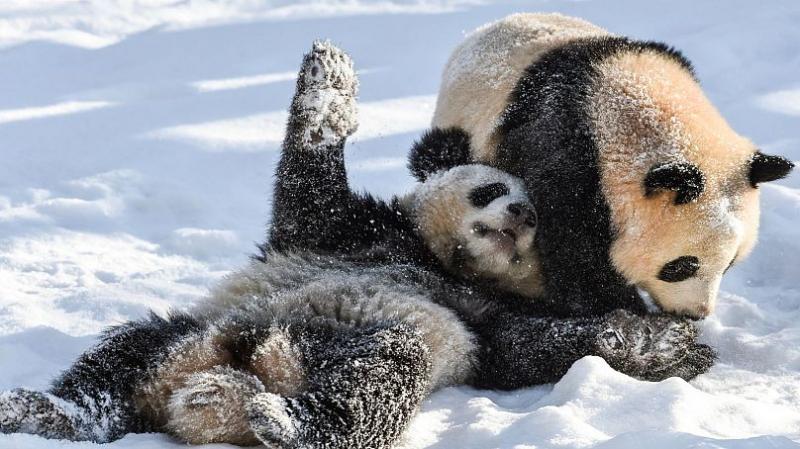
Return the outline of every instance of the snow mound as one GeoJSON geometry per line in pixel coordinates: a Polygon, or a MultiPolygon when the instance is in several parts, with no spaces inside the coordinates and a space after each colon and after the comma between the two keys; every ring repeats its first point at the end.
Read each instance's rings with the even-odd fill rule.
{"type": "MultiPolygon", "coordinates": [[[[800,410],[789,404],[778,406],[729,394],[722,395],[705,392],[676,377],[656,383],[638,381],[613,370],[601,358],[587,357],[575,363],[564,377],[547,392],[544,387],[513,393],[474,393],[463,388],[440,392],[413,425],[404,448],[431,447],[626,447],[640,435],[652,435],[671,448],[688,447],[706,441],[714,443],[726,439],[745,439],[735,444],[752,444],[746,440],[753,435],[781,434],[800,439],[800,410]],[[453,446],[432,445],[428,440],[430,433],[438,433],[438,437],[453,446]],[[622,435],[620,446],[611,437],[622,435]],[[438,421],[439,429],[431,425],[438,421]],[[606,445],[593,446],[604,441],[606,445]]],[[[774,438],[777,447],[798,447],[789,438],[774,438]]]]}

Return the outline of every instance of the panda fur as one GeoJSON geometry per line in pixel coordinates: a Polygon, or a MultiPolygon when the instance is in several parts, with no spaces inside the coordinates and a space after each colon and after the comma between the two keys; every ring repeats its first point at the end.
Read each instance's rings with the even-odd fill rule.
{"type": "MultiPolygon", "coordinates": [[[[667,312],[703,317],[712,312],[724,270],[750,253],[756,239],[759,213],[758,184],[783,177],[794,167],[782,157],[763,155],[752,143],[734,132],[704,95],[685,56],[662,43],[638,41],[614,35],[585,21],[556,14],[516,14],[477,29],[453,53],[444,71],[432,126],[442,130],[459,129],[469,135],[472,160],[490,164],[523,179],[540,217],[536,240],[543,272],[545,296],[562,305],[568,314],[595,315],[619,307],[637,308],[643,291],[667,312]]],[[[410,164],[421,172],[435,158],[441,168],[443,158],[422,150],[410,164]]],[[[440,137],[448,146],[449,137],[432,135],[426,146],[433,149],[440,137]]]]}
{"type": "Polygon", "coordinates": [[[354,127],[345,113],[355,92],[354,75],[345,55],[327,43],[316,43],[300,74],[277,178],[272,231],[258,259],[226,279],[196,309],[164,319],[154,316],[108,330],[99,345],[86,353],[44,393],[20,389],[0,394],[0,431],[33,433],[52,438],[109,442],[129,432],[166,431],[189,443],[265,444],[270,447],[387,448],[396,442],[426,394],[443,386],[464,383],[486,388],[515,388],[557,380],[575,360],[587,354],[601,355],[614,367],[641,378],[692,377],[710,367],[714,351],[695,342],[696,332],[689,322],[662,316],[638,316],[623,312],[588,318],[557,318],[538,314],[534,302],[480,283],[480,278],[456,277],[447,272],[450,250],[436,253],[436,240],[459,235],[463,228],[447,226],[426,241],[416,225],[426,214],[441,219],[443,207],[468,224],[476,213],[483,222],[524,198],[521,183],[507,174],[485,166],[458,167],[432,176],[409,197],[385,202],[349,192],[343,161],[344,140],[354,127]],[[507,190],[480,189],[489,183],[507,183],[507,190]],[[473,186],[456,198],[451,187],[473,186]],[[324,236],[348,235],[338,242],[324,236]],[[303,217],[290,215],[301,208],[303,217]]]}

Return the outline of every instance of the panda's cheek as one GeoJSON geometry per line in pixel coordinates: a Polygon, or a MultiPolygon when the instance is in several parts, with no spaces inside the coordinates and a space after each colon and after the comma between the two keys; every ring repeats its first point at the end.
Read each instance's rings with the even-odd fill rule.
{"type": "Polygon", "coordinates": [[[532,228],[529,233],[524,234],[518,238],[517,247],[523,252],[528,252],[532,251],[534,247],[535,236],[535,232],[532,228]]]}

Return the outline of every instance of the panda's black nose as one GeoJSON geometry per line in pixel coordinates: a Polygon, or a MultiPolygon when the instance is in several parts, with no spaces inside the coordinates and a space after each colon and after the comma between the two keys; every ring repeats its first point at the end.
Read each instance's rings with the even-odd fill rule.
{"type": "Polygon", "coordinates": [[[507,206],[508,212],[514,217],[519,219],[524,222],[527,226],[534,227],[537,225],[537,217],[535,212],[533,208],[529,204],[523,203],[512,203],[507,206]]]}

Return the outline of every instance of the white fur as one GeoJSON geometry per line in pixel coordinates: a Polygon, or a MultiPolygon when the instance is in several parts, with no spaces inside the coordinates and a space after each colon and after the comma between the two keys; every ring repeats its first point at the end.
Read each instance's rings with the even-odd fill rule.
{"type": "Polygon", "coordinates": [[[457,126],[470,133],[473,155],[477,161],[490,162],[494,159],[496,146],[496,129],[501,114],[508,104],[508,98],[524,70],[547,51],[577,38],[608,35],[607,31],[581,19],[555,14],[518,13],[482,26],[474,31],[454,50],[445,67],[442,77],[432,126],[442,128],[457,126]]]}
{"type": "Polygon", "coordinates": [[[513,203],[531,205],[522,180],[500,170],[484,165],[475,164],[460,166],[434,174],[414,192],[410,207],[425,242],[446,268],[453,270],[451,258],[455,249],[465,250],[472,257],[467,268],[480,278],[497,281],[502,287],[534,299],[541,294],[540,266],[533,244],[536,228],[522,225],[509,213],[508,206],[513,203]],[[509,193],[494,200],[483,208],[474,207],[469,198],[472,189],[492,183],[504,183],[509,189],[509,193]],[[473,228],[478,222],[495,231],[513,229],[518,236],[512,248],[498,238],[496,233],[484,236],[477,234],[473,228]]]}
{"type": "Polygon", "coordinates": [[[433,303],[428,297],[426,288],[398,277],[397,268],[380,266],[373,268],[350,265],[334,258],[316,256],[311,260],[302,257],[272,255],[266,263],[254,262],[244,269],[229,276],[197,310],[210,319],[236,307],[252,318],[275,323],[297,320],[319,320],[333,326],[364,326],[394,321],[407,323],[417,328],[431,351],[432,363],[432,389],[464,382],[473,368],[474,338],[451,309],[433,303]]]}

